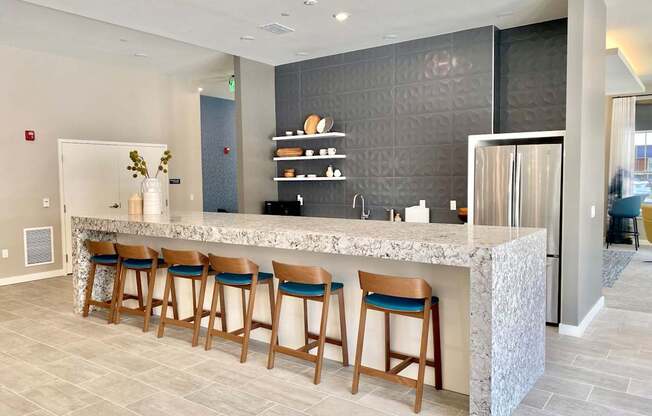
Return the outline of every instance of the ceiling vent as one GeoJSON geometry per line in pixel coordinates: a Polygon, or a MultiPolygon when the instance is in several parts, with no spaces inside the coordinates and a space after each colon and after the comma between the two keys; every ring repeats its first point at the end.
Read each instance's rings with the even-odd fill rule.
{"type": "Polygon", "coordinates": [[[271,23],[259,26],[260,29],[270,32],[277,35],[280,35],[293,32],[295,31],[294,29],[279,23],[273,22],[275,23],[271,23]]]}

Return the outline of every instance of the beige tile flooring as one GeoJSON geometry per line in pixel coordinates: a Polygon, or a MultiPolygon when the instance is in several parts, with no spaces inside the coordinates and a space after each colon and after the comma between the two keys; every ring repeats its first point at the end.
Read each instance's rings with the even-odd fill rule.
{"type": "MultiPolygon", "coordinates": [[[[311,382],[312,368],[306,363],[279,356],[273,372],[265,369],[266,349],[265,344],[253,343],[247,364],[238,363],[239,345],[216,339],[212,351],[189,347],[189,331],[169,328],[164,338],[157,339],[152,331],[143,335],[138,318],[126,318],[121,325],[106,325],[102,311],[86,319],[71,314],[72,288],[69,276],[16,285],[0,287],[0,416],[86,415],[95,416],[138,415],[147,416],[260,415],[264,416],[379,415],[411,415],[414,390],[364,377],[357,395],[350,395],[351,367],[343,368],[336,362],[327,362],[321,384],[315,387],[311,382]]],[[[652,257],[652,248],[643,246],[614,288],[604,290],[608,307],[600,313],[583,338],[561,336],[548,328],[546,373],[514,414],[522,416],[652,415],[652,300],[652,264],[642,261],[652,257]]],[[[428,387],[424,399],[422,415],[462,415],[468,413],[468,397],[450,392],[437,392],[428,387]]]]}

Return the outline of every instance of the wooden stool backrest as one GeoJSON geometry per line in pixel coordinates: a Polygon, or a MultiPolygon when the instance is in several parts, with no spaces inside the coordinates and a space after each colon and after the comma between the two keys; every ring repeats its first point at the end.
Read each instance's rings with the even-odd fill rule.
{"type": "Polygon", "coordinates": [[[432,288],[426,281],[420,278],[411,278],[383,275],[363,271],[359,271],[359,277],[360,285],[363,291],[392,296],[417,299],[429,299],[432,295],[432,288]]]}
{"type": "Polygon", "coordinates": [[[308,284],[327,284],[331,283],[332,278],[331,274],[322,268],[317,266],[305,266],[284,264],[274,261],[272,261],[274,273],[279,280],[308,284]]]}
{"type": "Polygon", "coordinates": [[[189,250],[173,250],[162,248],[163,257],[166,263],[170,265],[199,266],[208,266],[208,257],[200,252],[189,250]]]}
{"type": "Polygon", "coordinates": [[[134,259],[141,260],[158,259],[158,252],[146,246],[140,245],[128,245],[120,244],[116,243],[116,250],[119,257],[123,259],[134,259]]]}
{"type": "Polygon", "coordinates": [[[253,262],[246,258],[234,258],[217,256],[209,253],[209,262],[214,271],[218,273],[247,274],[257,275],[259,271],[259,266],[253,262]]]}
{"type": "Polygon", "coordinates": [[[113,242],[105,241],[98,241],[86,240],[86,246],[91,255],[115,255],[116,251],[115,246],[113,242]]]}

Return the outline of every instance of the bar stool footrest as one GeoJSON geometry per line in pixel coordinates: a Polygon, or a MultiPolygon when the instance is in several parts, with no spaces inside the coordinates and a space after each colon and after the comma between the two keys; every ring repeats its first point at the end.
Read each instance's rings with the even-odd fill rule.
{"type": "MultiPolygon", "coordinates": [[[[338,339],[332,338],[327,336],[326,338],[325,336],[325,342],[333,345],[342,346],[342,341],[338,339]]],[[[319,340],[319,335],[314,333],[308,332],[307,336],[308,336],[309,339],[319,340]]]]}
{"type": "Polygon", "coordinates": [[[369,367],[364,366],[360,366],[360,373],[380,378],[403,385],[413,388],[416,388],[417,384],[417,380],[395,374],[390,373],[380,370],[369,367]]]}
{"type": "MultiPolygon", "coordinates": [[[[409,355],[401,353],[394,351],[390,351],[389,356],[390,354],[390,358],[393,358],[403,360],[411,360],[410,364],[414,363],[418,365],[419,359],[419,357],[409,355]]],[[[435,361],[433,360],[426,359],[426,365],[431,367],[435,367],[436,365],[435,361]]]]}

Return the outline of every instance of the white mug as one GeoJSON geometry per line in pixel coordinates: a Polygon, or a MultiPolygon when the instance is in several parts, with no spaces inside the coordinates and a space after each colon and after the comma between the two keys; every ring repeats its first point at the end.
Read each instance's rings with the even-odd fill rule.
{"type": "Polygon", "coordinates": [[[331,156],[336,154],[336,148],[329,148],[327,149],[328,155],[332,155],[331,156]]]}
{"type": "Polygon", "coordinates": [[[327,155],[328,151],[327,149],[320,149],[319,152],[319,154],[323,156],[327,155]]]}
{"type": "Polygon", "coordinates": [[[305,155],[308,156],[313,156],[314,154],[314,150],[309,149],[305,151],[305,155]]]}

